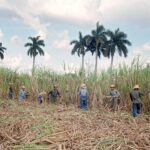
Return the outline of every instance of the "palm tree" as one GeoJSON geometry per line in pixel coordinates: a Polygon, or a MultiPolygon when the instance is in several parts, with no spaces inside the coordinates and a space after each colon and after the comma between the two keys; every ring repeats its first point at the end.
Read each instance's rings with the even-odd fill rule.
{"type": "Polygon", "coordinates": [[[117,50],[119,54],[119,56],[122,56],[122,52],[125,58],[126,56],[127,58],[128,48],[127,50],[127,45],[130,46],[131,46],[131,42],[127,39],[127,35],[123,32],[119,30],[119,28],[117,29],[113,32],[109,30],[108,29],[107,34],[109,38],[107,46],[108,53],[108,57],[111,57],[111,69],[113,65],[113,63],[114,55],[117,50]]]}
{"type": "Polygon", "coordinates": [[[82,72],[84,69],[84,58],[86,50],[85,49],[85,38],[83,37],[81,32],[79,32],[79,40],[74,40],[70,42],[70,44],[74,44],[74,46],[71,52],[71,53],[73,56],[76,52],[80,58],[80,55],[82,55],[82,72]]]}
{"type": "Polygon", "coordinates": [[[107,40],[106,35],[105,29],[103,25],[99,25],[99,22],[97,22],[96,26],[96,30],[92,30],[92,35],[89,35],[85,36],[86,41],[87,49],[88,50],[92,52],[92,55],[95,51],[95,75],[97,75],[97,65],[98,57],[100,57],[102,49],[103,49],[104,44],[106,41],[107,40]]]}
{"type": "Polygon", "coordinates": [[[41,37],[39,36],[35,37],[30,37],[28,38],[32,41],[30,42],[25,44],[25,47],[29,47],[28,52],[27,50],[27,55],[33,57],[33,62],[32,71],[32,75],[34,75],[35,65],[35,58],[39,53],[40,57],[42,54],[44,57],[44,52],[42,48],[40,47],[43,46],[44,47],[45,46],[44,41],[45,40],[40,40],[39,38],[41,37]]]}
{"type": "Polygon", "coordinates": [[[2,46],[2,43],[0,43],[0,58],[3,59],[4,59],[4,50],[6,50],[6,48],[2,46]]]}

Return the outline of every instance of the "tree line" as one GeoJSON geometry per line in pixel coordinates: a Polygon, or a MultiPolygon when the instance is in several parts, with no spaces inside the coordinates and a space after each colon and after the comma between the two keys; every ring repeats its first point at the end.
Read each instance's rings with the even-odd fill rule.
{"type": "MultiPolygon", "coordinates": [[[[111,69],[113,65],[114,55],[118,50],[119,56],[125,55],[123,56],[127,58],[128,50],[127,46],[131,46],[131,42],[127,39],[127,34],[121,31],[120,30],[119,28],[114,31],[109,30],[106,30],[104,26],[99,24],[97,21],[96,28],[91,31],[91,34],[88,34],[84,36],[83,37],[82,32],[79,32],[79,38],[78,40],[74,40],[70,42],[71,46],[73,43],[73,49],[72,47],[71,53],[73,56],[76,52],[77,53],[79,57],[81,54],[82,58],[82,72],[84,69],[84,59],[85,55],[87,52],[91,52],[92,56],[95,52],[95,68],[94,72],[96,76],[97,73],[97,66],[98,58],[100,58],[101,54],[105,57],[111,58],[111,69]]],[[[45,46],[44,40],[41,40],[39,35],[35,37],[29,37],[29,40],[32,42],[27,42],[24,47],[28,47],[27,55],[32,57],[33,59],[32,71],[32,75],[34,74],[35,66],[35,59],[38,54],[41,56],[44,56],[44,52],[42,48],[43,47],[45,46]]],[[[3,59],[4,59],[4,51],[6,50],[5,46],[4,48],[1,42],[0,45],[0,58],[3,59]]]]}
{"type": "MultiPolygon", "coordinates": [[[[40,36],[35,36],[37,37],[31,37],[27,38],[31,41],[29,42],[28,42],[23,46],[28,47],[30,48],[27,50],[27,55],[32,57],[33,58],[32,71],[32,75],[34,75],[35,67],[35,59],[38,54],[41,56],[44,56],[44,50],[41,48],[45,46],[44,40],[42,40],[41,41],[40,36]]],[[[4,59],[4,52],[6,49],[6,48],[2,46],[2,43],[0,43],[0,58],[3,59],[4,59]]]]}
{"type": "Polygon", "coordinates": [[[82,58],[82,70],[84,70],[84,57],[87,51],[92,53],[92,56],[95,52],[95,76],[97,73],[97,66],[98,56],[100,59],[101,54],[105,57],[111,58],[111,69],[113,65],[114,55],[117,50],[119,54],[119,56],[125,55],[123,56],[127,58],[128,50],[127,46],[131,46],[131,42],[127,39],[127,34],[121,31],[120,30],[119,28],[114,31],[114,32],[108,29],[107,31],[104,26],[99,24],[99,22],[97,22],[96,27],[96,29],[92,30],[90,34],[83,36],[81,31],[80,33],[79,31],[79,38],[78,40],[74,40],[69,44],[73,44],[73,48],[71,52],[73,56],[76,52],[77,53],[79,57],[81,54],[82,58]]]}

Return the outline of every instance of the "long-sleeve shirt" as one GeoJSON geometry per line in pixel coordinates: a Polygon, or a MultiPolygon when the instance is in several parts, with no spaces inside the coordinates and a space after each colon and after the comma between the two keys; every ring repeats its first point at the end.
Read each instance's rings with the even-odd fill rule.
{"type": "Polygon", "coordinates": [[[80,97],[80,99],[87,100],[88,98],[88,92],[86,88],[80,88],[79,91],[79,93],[78,93],[80,97]]]}
{"type": "Polygon", "coordinates": [[[141,103],[141,96],[143,96],[143,95],[140,91],[136,90],[132,90],[134,91],[130,92],[130,98],[133,103],[141,103]]]}
{"type": "Polygon", "coordinates": [[[50,96],[54,98],[59,97],[60,97],[60,92],[57,90],[53,90],[48,93],[48,97],[50,97],[50,96]]]}
{"type": "Polygon", "coordinates": [[[19,100],[22,101],[26,99],[26,91],[21,89],[19,92],[19,100]]]}
{"type": "Polygon", "coordinates": [[[107,93],[107,96],[118,97],[120,96],[120,94],[118,90],[115,89],[110,91],[107,93]]]}

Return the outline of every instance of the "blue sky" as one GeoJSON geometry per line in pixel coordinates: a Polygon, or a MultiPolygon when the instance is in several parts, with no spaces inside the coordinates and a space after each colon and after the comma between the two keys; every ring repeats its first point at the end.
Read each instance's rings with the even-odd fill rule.
{"type": "MultiPolygon", "coordinates": [[[[46,47],[44,48],[45,56],[36,58],[36,65],[41,66],[45,66],[59,72],[63,72],[63,66],[64,62],[69,69],[65,71],[72,71],[79,68],[81,64],[81,58],[76,55],[74,57],[70,54],[72,47],[69,43],[73,40],[78,38],[78,32],[81,31],[83,35],[90,33],[92,29],[95,29],[97,21],[105,26],[106,29],[116,30],[119,27],[121,31],[123,31],[128,35],[128,39],[132,42],[132,46],[128,48],[129,52],[127,58],[120,57],[119,58],[117,52],[114,61],[114,67],[123,62],[129,65],[133,58],[133,57],[140,56],[145,63],[149,62],[150,58],[150,1],[146,0],[77,0],[0,0],[0,40],[7,49],[5,55],[5,59],[0,62],[0,65],[12,68],[17,68],[21,71],[26,71],[31,69],[32,65],[32,59],[26,54],[27,50],[24,46],[25,43],[29,41],[27,37],[32,36],[40,35],[45,41],[46,47]]],[[[109,67],[110,63],[110,59],[105,58],[101,57],[98,63],[98,70],[105,69],[109,67]]],[[[94,69],[95,57],[88,53],[85,57],[85,62],[88,68],[94,69]]]]}

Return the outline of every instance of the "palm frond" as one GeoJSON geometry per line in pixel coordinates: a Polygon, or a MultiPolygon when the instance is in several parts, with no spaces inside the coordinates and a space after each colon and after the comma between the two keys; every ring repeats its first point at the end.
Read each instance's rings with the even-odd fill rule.
{"type": "Polygon", "coordinates": [[[0,52],[3,53],[4,53],[4,49],[0,48],[0,52]]]}
{"type": "Polygon", "coordinates": [[[3,59],[4,59],[4,54],[0,52],[0,58],[3,59]]]}
{"type": "Polygon", "coordinates": [[[28,40],[29,38],[32,42],[34,38],[35,37],[28,37],[28,40]]]}
{"type": "Polygon", "coordinates": [[[40,36],[35,37],[36,40],[38,41],[40,38],[40,36]]]}
{"type": "Polygon", "coordinates": [[[72,55],[74,55],[76,51],[77,53],[79,46],[78,42],[77,44],[75,44],[71,52],[72,55]]]}
{"type": "Polygon", "coordinates": [[[39,40],[38,42],[37,40],[37,45],[44,46],[45,46],[45,44],[43,40],[39,40]]]}
{"type": "Polygon", "coordinates": [[[37,47],[37,49],[40,55],[44,56],[44,52],[42,48],[41,47],[37,47]]]}
{"type": "Polygon", "coordinates": [[[33,53],[33,48],[31,48],[27,51],[27,55],[31,57],[32,57],[33,53]]]}
{"type": "Polygon", "coordinates": [[[81,43],[83,39],[82,32],[79,32],[79,40],[81,43]]]}
{"type": "Polygon", "coordinates": [[[28,46],[31,47],[34,45],[31,43],[27,43],[23,46],[28,47],[28,46]]]}
{"type": "Polygon", "coordinates": [[[129,46],[133,45],[131,43],[131,42],[125,39],[123,39],[122,42],[123,43],[129,46]]]}
{"type": "Polygon", "coordinates": [[[79,42],[76,40],[74,40],[70,42],[71,45],[74,44],[79,42]]]}

